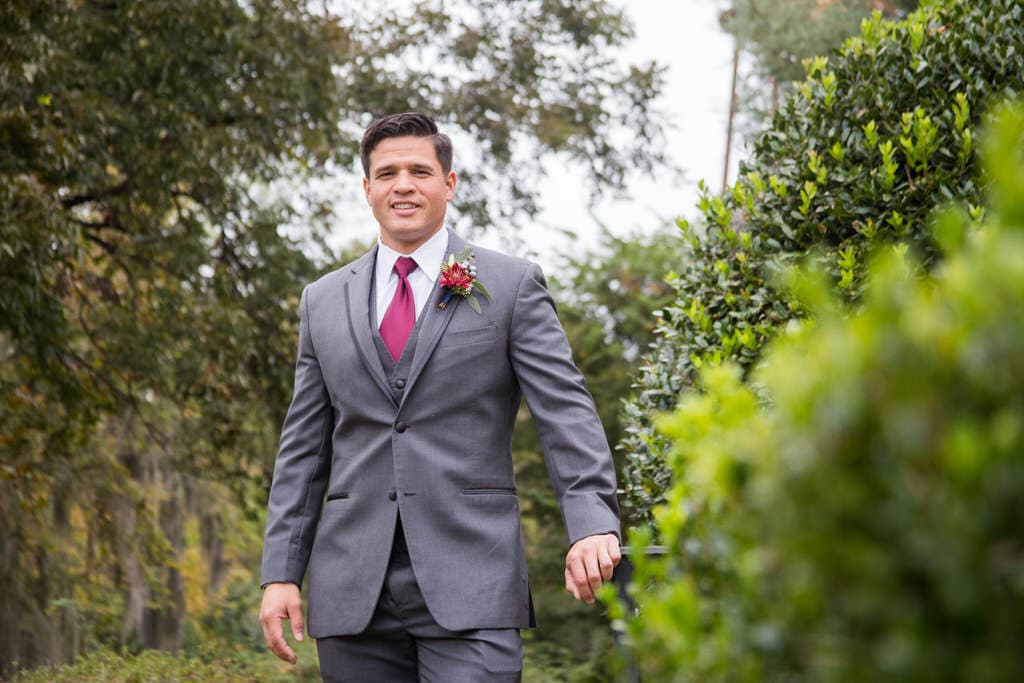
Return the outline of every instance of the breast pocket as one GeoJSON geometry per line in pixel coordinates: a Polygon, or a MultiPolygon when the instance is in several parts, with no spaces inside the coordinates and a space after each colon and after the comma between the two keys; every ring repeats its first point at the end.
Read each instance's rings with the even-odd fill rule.
{"type": "Polygon", "coordinates": [[[442,338],[439,343],[439,347],[444,348],[474,344],[493,343],[497,338],[497,328],[493,325],[488,325],[484,327],[465,329],[448,329],[442,338]]]}

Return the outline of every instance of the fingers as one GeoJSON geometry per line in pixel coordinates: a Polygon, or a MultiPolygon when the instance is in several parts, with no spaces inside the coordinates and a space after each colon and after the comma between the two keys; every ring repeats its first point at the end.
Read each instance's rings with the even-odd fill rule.
{"type": "Polygon", "coordinates": [[[290,602],[287,607],[288,613],[288,618],[290,622],[294,638],[299,642],[303,641],[304,636],[303,631],[304,625],[301,602],[290,602]]]}
{"type": "Polygon", "coordinates": [[[576,542],[570,550],[566,560],[566,589],[575,598],[591,604],[595,601],[595,595],[603,582],[611,579],[615,567],[622,558],[617,537],[611,534],[587,537],[576,542]]]}
{"type": "Polygon", "coordinates": [[[618,566],[622,558],[621,548],[617,537],[612,536],[612,539],[609,543],[609,554],[613,565],[613,569],[618,566]]]}
{"type": "Polygon", "coordinates": [[[280,618],[275,618],[265,619],[261,618],[261,623],[265,641],[269,649],[280,659],[293,664],[297,661],[297,657],[294,652],[288,645],[284,639],[282,626],[280,618]]]}
{"type": "Polygon", "coordinates": [[[572,574],[567,567],[565,570],[565,581],[566,591],[570,593],[577,600],[582,599],[576,587],[572,574]]]}
{"type": "Polygon", "coordinates": [[[603,538],[606,541],[599,546],[598,555],[599,563],[601,571],[601,575],[604,580],[611,580],[615,569],[621,561],[621,550],[619,545],[618,538],[613,535],[609,535],[603,538]]]}
{"type": "Polygon", "coordinates": [[[586,599],[588,595],[584,594],[584,598],[588,604],[593,604],[596,594],[603,582],[600,565],[597,555],[598,549],[593,547],[593,551],[586,554],[583,559],[583,563],[586,573],[585,579],[590,597],[589,601],[586,599]]]}
{"type": "Polygon", "coordinates": [[[612,560],[608,548],[603,545],[598,548],[596,560],[598,565],[598,569],[601,579],[605,581],[611,580],[615,565],[612,560]]]}
{"type": "Polygon", "coordinates": [[[292,584],[271,584],[265,589],[259,617],[267,647],[281,660],[294,664],[297,660],[297,656],[284,639],[282,621],[290,618],[297,640],[301,640],[302,625],[301,602],[297,587],[292,584]],[[297,616],[298,622],[294,621],[297,616]]]}
{"type": "MultiPolygon", "coordinates": [[[[591,586],[591,581],[588,577],[587,569],[583,559],[577,556],[569,559],[567,568],[571,575],[571,579],[576,590],[574,597],[581,599],[589,604],[593,604],[594,600],[593,590],[591,586]]],[[[598,587],[600,584],[600,577],[597,575],[598,587]]]]}

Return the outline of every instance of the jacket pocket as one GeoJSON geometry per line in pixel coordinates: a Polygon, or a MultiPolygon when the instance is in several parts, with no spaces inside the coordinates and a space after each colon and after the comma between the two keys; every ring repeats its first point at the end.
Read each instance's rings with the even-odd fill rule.
{"type": "Polygon", "coordinates": [[[479,343],[492,342],[497,339],[497,328],[493,325],[489,325],[485,327],[466,329],[450,329],[446,331],[439,343],[439,347],[449,347],[466,345],[479,343]]]}
{"type": "Polygon", "coordinates": [[[334,500],[338,500],[345,499],[349,498],[349,494],[346,492],[339,492],[341,493],[328,494],[326,498],[326,503],[334,500]]]}
{"type": "Polygon", "coordinates": [[[517,492],[515,488],[501,487],[496,487],[482,488],[464,488],[462,492],[465,495],[516,495],[517,492]]]}

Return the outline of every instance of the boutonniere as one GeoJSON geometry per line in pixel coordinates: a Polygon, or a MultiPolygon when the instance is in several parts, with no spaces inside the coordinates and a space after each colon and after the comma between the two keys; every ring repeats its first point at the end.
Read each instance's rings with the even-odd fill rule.
{"type": "Polygon", "coordinates": [[[476,278],[475,258],[468,246],[457,256],[450,254],[447,261],[442,261],[441,268],[440,284],[447,290],[438,306],[443,311],[454,295],[462,296],[477,314],[481,314],[482,310],[480,304],[474,296],[474,290],[478,290],[489,302],[492,298],[486,288],[476,278]]]}

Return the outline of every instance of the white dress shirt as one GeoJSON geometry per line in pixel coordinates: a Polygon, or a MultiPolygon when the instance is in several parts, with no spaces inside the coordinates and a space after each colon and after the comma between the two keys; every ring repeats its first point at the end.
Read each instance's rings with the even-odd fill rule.
{"type": "Polygon", "coordinates": [[[394,264],[400,256],[408,256],[414,259],[418,267],[407,276],[413,294],[417,321],[440,273],[440,269],[448,244],[448,231],[443,225],[440,230],[411,254],[402,254],[386,246],[378,240],[378,248],[375,271],[376,309],[378,326],[380,324],[397,288],[399,279],[394,270],[394,264]]]}

